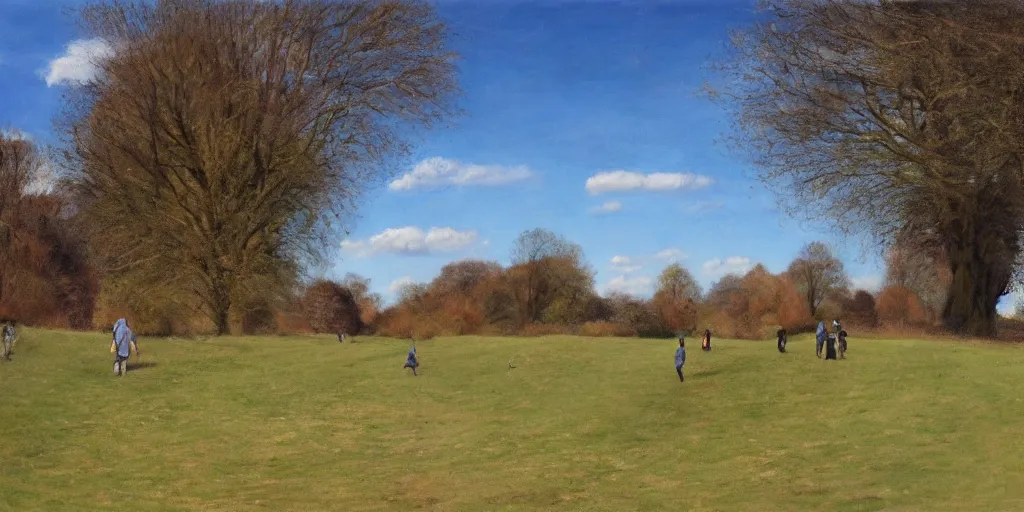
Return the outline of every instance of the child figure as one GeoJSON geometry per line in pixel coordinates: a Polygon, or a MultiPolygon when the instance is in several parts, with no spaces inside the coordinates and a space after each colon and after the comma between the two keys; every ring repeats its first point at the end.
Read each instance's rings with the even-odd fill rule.
{"type": "Polygon", "coordinates": [[[675,364],[676,370],[681,383],[684,381],[684,376],[682,370],[686,358],[685,345],[685,341],[683,336],[680,336],[678,340],[679,342],[679,347],[675,354],[675,364]]]}
{"type": "Polygon", "coordinates": [[[704,330],[704,336],[702,342],[702,351],[711,351],[711,333],[709,329],[704,330]]]}
{"type": "Polygon", "coordinates": [[[15,332],[14,321],[8,321],[3,328],[3,347],[2,354],[0,354],[0,358],[6,360],[10,360],[12,346],[15,338],[15,332]]]}
{"type": "Polygon", "coordinates": [[[416,369],[418,365],[416,354],[415,343],[413,345],[409,352],[408,351],[407,359],[402,369],[410,368],[414,376],[417,376],[416,369]]]}
{"type": "Polygon", "coordinates": [[[780,353],[785,353],[786,349],[785,348],[787,341],[787,334],[784,328],[777,331],[777,346],[780,353]]]}
{"type": "Polygon", "coordinates": [[[114,370],[114,374],[120,376],[126,375],[127,370],[127,362],[133,350],[139,356],[139,351],[136,342],[136,338],[129,328],[126,320],[122,318],[117,321],[113,328],[112,337],[111,352],[115,353],[114,370]]]}

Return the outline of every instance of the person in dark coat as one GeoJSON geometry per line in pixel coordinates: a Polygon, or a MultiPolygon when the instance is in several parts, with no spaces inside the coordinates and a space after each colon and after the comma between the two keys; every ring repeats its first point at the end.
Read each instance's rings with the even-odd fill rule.
{"type": "Polygon", "coordinates": [[[777,343],[778,349],[780,353],[785,353],[786,351],[785,347],[787,342],[787,335],[785,329],[781,329],[777,331],[777,343]]]}
{"type": "Polygon", "coordinates": [[[702,351],[711,351],[711,333],[709,329],[705,329],[704,336],[702,343],[702,351]]]}
{"type": "Polygon", "coordinates": [[[833,334],[827,334],[825,356],[825,360],[837,360],[836,341],[836,336],[833,334]]]}
{"type": "Polygon", "coordinates": [[[675,356],[675,366],[680,382],[684,382],[683,367],[685,363],[686,356],[685,347],[685,342],[684,337],[680,336],[678,339],[679,346],[676,351],[675,356]]]}

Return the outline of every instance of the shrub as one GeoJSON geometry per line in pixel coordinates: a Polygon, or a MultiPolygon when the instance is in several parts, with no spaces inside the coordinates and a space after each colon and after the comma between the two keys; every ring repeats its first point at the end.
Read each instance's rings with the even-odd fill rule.
{"type": "Polygon", "coordinates": [[[568,327],[556,324],[540,323],[533,323],[525,325],[521,330],[519,335],[529,337],[534,337],[556,335],[571,334],[570,330],[568,327]]]}
{"type": "Polygon", "coordinates": [[[889,286],[880,292],[876,301],[876,309],[878,321],[885,327],[904,328],[916,326],[924,326],[927,322],[927,314],[920,300],[915,293],[906,287],[896,286],[889,286]]]}
{"type": "Polygon", "coordinates": [[[627,327],[607,321],[596,321],[592,322],[587,322],[581,327],[579,335],[587,337],[629,337],[636,336],[636,332],[627,327]]]}
{"type": "Polygon", "coordinates": [[[306,289],[302,302],[302,306],[310,326],[316,333],[343,333],[356,334],[361,331],[362,326],[359,307],[352,293],[341,285],[332,281],[318,280],[306,289]]]}

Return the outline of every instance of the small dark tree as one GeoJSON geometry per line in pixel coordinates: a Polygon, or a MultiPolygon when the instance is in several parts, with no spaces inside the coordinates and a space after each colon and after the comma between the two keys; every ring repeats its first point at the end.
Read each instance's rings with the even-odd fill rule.
{"type": "Polygon", "coordinates": [[[303,308],[310,326],[316,333],[341,333],[354,334],[360,332],[363,327],[360,320],[359,307],[350,291],[336,282],[324,280],[319,280],[307,288],[303,300],[303,308]]]}

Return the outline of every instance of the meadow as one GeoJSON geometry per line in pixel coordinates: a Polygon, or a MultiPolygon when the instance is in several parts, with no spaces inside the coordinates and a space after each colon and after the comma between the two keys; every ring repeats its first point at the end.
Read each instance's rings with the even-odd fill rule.
{"type": "Polygon", "coordinates": [[[416,343],[422,364],[418,378],[401,369],[410,342],[366,337],[342,345],[329,338],[299,337],[139,340],[143,353],[125,378],[113,377],[108,335],[29,330],[22,335],[11,362],[0,364],[0,510],[345,510],[422,510],[455,511],[542,510],[839,511],[1024,510],[1024,439],[1021,435],[1024,379],[1024,349],[1019,346],[967,342],[851,339],[848,360],[823,362],[815,357],[811,338],[792,339],[787,355],[777,353],[774,342],[716,340],[712,353],[702,353],[695,338],[688,348],[685,383],[679,383],[672,366],[674,340],[565,338],[444,338],[416,343]]]}

